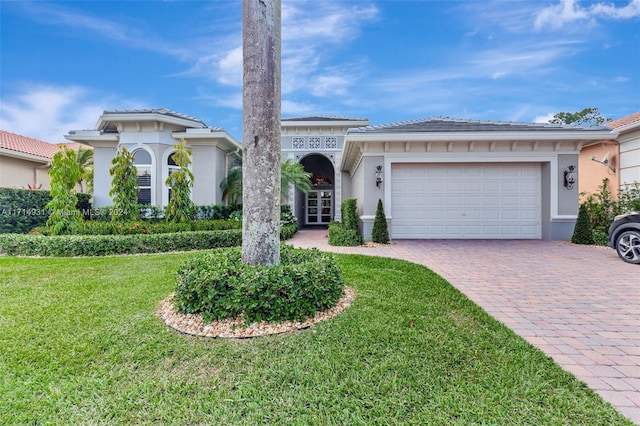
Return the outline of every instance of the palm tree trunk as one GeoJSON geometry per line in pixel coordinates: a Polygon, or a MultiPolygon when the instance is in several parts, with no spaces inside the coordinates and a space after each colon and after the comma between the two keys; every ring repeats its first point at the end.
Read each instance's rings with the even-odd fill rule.
{"type": "Polygon", "coordinates": [[[279,239],[280,223],[280,163],[281,67],[281,0],[243,0],[243,181],[243,228],[242,259],[246,264],[275,265],[280,264],[280,243],[279,239]]]}

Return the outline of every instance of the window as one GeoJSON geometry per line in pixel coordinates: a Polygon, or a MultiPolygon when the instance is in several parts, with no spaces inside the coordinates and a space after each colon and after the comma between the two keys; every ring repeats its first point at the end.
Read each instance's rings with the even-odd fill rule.
{"type": "Polygon", "coordinates": [[[134,152],[134,163],[137,169],[138,200],[138,204],[151,204],[152,169],[152,161],[151,156],[147,151],[140,149],[134,152]]]}
{"type": "MultiPolygon", "coordinates": [[[[180,169],[180,167],[176,165],[176,164],[173,158],[173,153],[172,153],[168,156],[167,161],[167,177],[169,176],[176,171],[180,169]]],[[[171,187],[167,185],[167,204],[169,200],[170,202],[171,196],[171,187]]]]}

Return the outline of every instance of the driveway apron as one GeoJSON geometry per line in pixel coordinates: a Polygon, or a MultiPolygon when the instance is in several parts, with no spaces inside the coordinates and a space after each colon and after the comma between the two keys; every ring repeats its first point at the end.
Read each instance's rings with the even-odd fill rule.
{"type": "Polygon", "coordinates": [[[327,231],[302,229],[288,242],[298,247],[316,247],[325,251],[371,255],[402,259],[424,265],[440,275],[491,315],[549,356],[565,369],[584,382],[625,416],[640,425],[640,266],[623,263],[613,249],[591,246],[581,246],[559,242],[532,240],[399,240],[390,245],[371,247],[334,247],[328,245],[327,231]]]}

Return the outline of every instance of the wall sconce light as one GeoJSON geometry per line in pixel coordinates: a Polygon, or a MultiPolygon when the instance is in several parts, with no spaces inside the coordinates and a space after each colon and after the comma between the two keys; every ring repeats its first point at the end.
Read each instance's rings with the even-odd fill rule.
{"type": "Polygon", "coordinates": [[[376,166],[375,179],[376,177],[376,185],[379,189],[381,183],[383,182],[382,166],[381,165],[377,165],[379,166],[376,166]]]}
{"type": "Polygon", "coordinates": [[[569,190],[573,189],[573,185],[576,181],[576,179],[575,166],[571,165],[564,170],[564,186],[569,190]]]}

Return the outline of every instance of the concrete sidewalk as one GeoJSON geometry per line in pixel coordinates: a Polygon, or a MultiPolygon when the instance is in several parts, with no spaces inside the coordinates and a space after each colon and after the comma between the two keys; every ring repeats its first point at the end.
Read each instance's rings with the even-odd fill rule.
{"type": "Polygon", "coordinates": [[[390,245],[374,247],[333,247],[328,245],[327,231],[302,229],[288,242],[298,247],[316,247],[322,250],[343,253],[354,253],[403,259],[426,266],[442,276],[491,315],[554,359],[557,363],[583,381],[628,418],[640,425],[640,266],[627,264],[620,260],[613,249],[536,240],[399,240],[390,245]]]}

